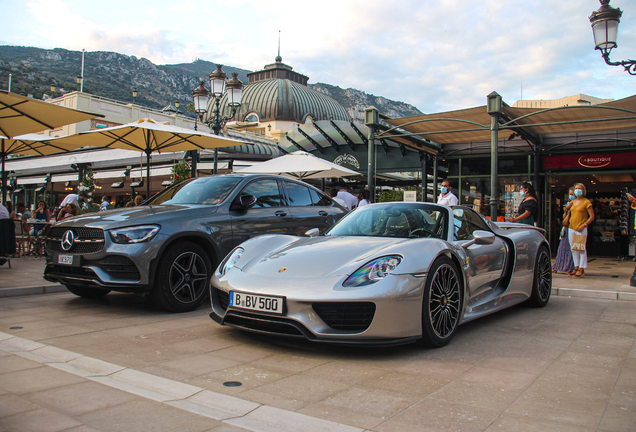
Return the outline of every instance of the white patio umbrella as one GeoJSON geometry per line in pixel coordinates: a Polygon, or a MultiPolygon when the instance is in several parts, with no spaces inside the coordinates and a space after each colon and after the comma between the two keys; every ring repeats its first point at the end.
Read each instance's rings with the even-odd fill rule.
{"type": "Polygon", "coordinates": [[[6,195],[5,160],[8,155],[36,155],[45,156],[70,151],[78,148],[78,145],[64,144],[54,142],[59,138],[38,134],[30,133],[9,138],[0,135],[0,148],[1,166],[2,173],[1,177],[2,181],[2,202],[5,202],[6,195]]]}
{"type": "Polygon", "coordinates": [[[307,152],[301,151],[297,151],[290,154],[279,157],[248,167],[235,171],[241,173],[275,174],[302,179],[315,179],[361,175],[358,172],[317,157],[307,152]]]}
{"type": "Polygon", "coordinates": [[[135,150],[146,153],[147,162],[147,199],[150,195],[150,153],[174,152],[227,147],[247,144],[244,142],[233,139],[159,122],[147,118],[123,125],[89,131],[61,138],[57,142],[64,144],[82,144],[86,146],[135,150]]]}
{"type": "Polygon", "coordinates": [[[22,134],[30,134],[48,129],[52,129],[69,124],[104,116],[97,114],[85,112],[34,99],[0,89],[0,156],[2,160],[2,202],[5,202],[5,192],[6,182],[4,170],[4,163],[7,155],[14,154],[36,154],[45,155],[70,150],[66,148],[48,148],[51,138],[39,135],[33,135],[27,136],[22,134]]]}

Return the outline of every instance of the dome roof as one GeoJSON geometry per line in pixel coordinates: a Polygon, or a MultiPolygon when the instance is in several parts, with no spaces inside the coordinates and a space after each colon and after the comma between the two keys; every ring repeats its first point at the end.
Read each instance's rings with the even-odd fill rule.
{"type": "MultiPolygon", "coordinates": [[[[315,121],[332,119],[349,121],[350,116],[342,105],[330,97],[296,82],[286,79],[269,79],[244,86],[241,106],[237,116],[237,121],[244,121],[247,114],[253,112],[258,114],[260,121],[284,120],[304,123],[308,115],[315,121]]],[[[222,102],[223,112],[229,114],[224,98],[222,102]]]]}
{"type": "MultiPolygon", "coordinates": [[[[291,121],[304,124],[309,115],[315,121],[331,119],[349,121],[351,117],[343,106],[334,99],[306,86],[308,77],[293,71],[292,67],[282,63],[282,58],[277,56],[274,64],[266,65],[262,71],[253,72],[248,75],[250,82],[243,89],[241,106],[233,120],[243,122],[249,113],[257,113],[261,122],[268,121],[291,121]]],[[[227,105],[227,99],[225,95],[221,101],[221,111],[223,116],[231,115],[231,110],[227,105]]]]}

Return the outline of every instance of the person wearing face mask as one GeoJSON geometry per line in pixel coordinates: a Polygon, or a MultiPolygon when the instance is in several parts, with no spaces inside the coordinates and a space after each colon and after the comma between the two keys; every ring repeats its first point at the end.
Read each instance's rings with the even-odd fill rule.
{"type": "Polygon", "coordinates": [[[591,202],[585,197],[586,193],[586,189],[584,185],[577,182],[574,186],[574,193],[575,199],[570,202],[566,208],[570,213],[570,217],[568,225],[568,237],[575,268],[572,272],[566,274],[577,278],[584,277],[584,269],[587,268],[587,250],[582,251],[576,250],[572,247],[574,236],[576,234],[587,236],[589,224],[594,220],[594,211],[591,202]]]}
{"type": "Polygon", "coordinates": [[[520,195],[524,198],[519,207],[517,213],[517,217],[512,216],[508,218],[508,222],[518,222],[534,226],[537,213],[538,213],[538,202],[536,193],[532,184],[525,182],[520,185],[520,195]]]}
{"type": "Polygon", "coordinates": [[[444,180],[441,185],[441,193],[438,197],[437,203],[448,206],[453,206],[458,204],[458,198],[451,192],[452,186],[451,188],[449,180],[444,180]]]}
{"type": "MultiPolygon", "coordinates": [[[[552,272],[556,274],[557,272],[572,273],[575,267],[569,243],[568,234],[568,229],[566,226],[569,222],[570,211],[567,205],[564,211],[563,228],[562,228],[560,241],[555,261],[552,267],[552,272]]],[[[568,204],[572,202],[576,197],[574,194],[574,188],[569,188],[569,197],[568,204]]]]}

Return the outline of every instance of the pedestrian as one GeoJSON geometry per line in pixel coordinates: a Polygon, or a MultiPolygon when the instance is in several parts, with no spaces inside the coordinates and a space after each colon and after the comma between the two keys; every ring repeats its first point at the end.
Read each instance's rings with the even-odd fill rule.
{"type": "Polygon", "coordinates": [[[334,187],[329,190],[329,194],[335,202],[342,206],[342,207],[347,208],[346,204],[342,199],[338,198],[338,189],[334,187]]]}
{"type": "Polygon", "coordinates": [[[358,196],[358,202],[357,207],[361,207],[370,204],[370,191],[367,189],[363,189],[358,196]]]}
{"type": "Polygon", "coordinates": [[[342,180],[338,184],[338,188],[339,190],[337,196],[339,198],[345,202],[345,207],[349,210],[353,210],[357,206],[358,200],[354,195],[347,191],[345,184],[342,180]]]}
{"type": "MultiPolygon", "coordinates": [[[[43,221],[50,222],[51,216],[50,212],[47,205],[44,201],[39,201],[37,205],[37,209],[35,210],[34,219],[43,221]]],[[[43,224],[35,224],[31,233],[32,237],[33,236],[39,235],[41,231],[47,226],[43,224]]]]}
{"type": "Polygon", "coordinates": [[[59,221],[70,217],[75,216],[78,214],[78,208],[75,204],[71,203],[67,203],[59,212],[56,220],[59,221]]]}
{"type": "MultiPolygon", "coordinates": [[[[629,193],[626,193],[626,195],[631,204],[631,208],[635,210],[636,210],[636,197],[633,195],[629,193]]],[[[636,230],[636,216],[634,219],[634,230],[636,230]]],[[[632,192],[635,192],[635,189],[632,189],[632,192]]]]}
{"type": "Polygon", "coordinates": [[[516,217],[509,217],[509,222],[518,222],[534,226],[538,209],[538,199],[534,188],[532,184],[528,182],[523,182],[520,187],[520,195],[524,198],[519,206],[516,217]]]}
{"type": "MultiPolygon", "coordinates": [[[[1,204],[0,205],[0,266],[6,263],[9,255],[15,254],[15,247],[16,243],[15,238],[15,226],[9,212],[8,208],[1,204]]],[[[10,204],[8,200],[5,204],[10,204]]]]}
{"type": "Polygon", "coordinates": [[[104,211],[108,210],[109,204],[109,197],[107,196],[103,196],[102,199],[100,207],[100,211],[104,211]]]}
{"type": "Polygon", "coordinates": [[[16,210],[20,215],[21,213],[20,219],[23,221],[27,221],[27,220],[32,218],[32,214],[26,206],[22,202],[18,202],[16,205],[16,210]]]}
{"type": "MultiPolygon", "coordinates": [[[[567,225],[569,224],[570,212],[566,205],[564,209],[563,227],[562,227],[560,240],[556,258],[551,271],[556,274],[558,272],[572,273],[575,267],[570,248],[568,236],[568,230],[567,225]]],[[[569,188],[569,196],[568,203],[572,201],[577,197],[574,194],[574,188],[569,188]]]]}
{"type": "Polygon", "coordinates": [[[143,197],[141,195],[137,195],[136,197],[135,195],[134,204],[135,206],[139,206],[141,205],[143,201],[143,197]]]}
{"type": "Polygon", "coordinates": [[[85,213],[89,210],[86,204],[87,196],[86,192],[81,192],[78,194],[69,194],[65,197],[59,207],[62,209],[67,205],[65,204],[71,203],[75,205],[79,212],[80,208],[85,213]]]}
{"type": "Polygon", "coordinates": [[[568,237],[575,268],[572,272],[566,274],[577,278],[584,277],[584,271],[587,266],[587,249],[586,245],[588,229],[589,224],[595,219],[592,203],[586,197],[586,187],[581,183],[574,184],[574,193],[575,199],[570,202],[566,208],[570,212],[570,216],[568,224],[568,237]]]}
{"type": "Polygon", "coordinates": [[[458,199],[451,191],[452,187],[447,179],[442,182],[440,192],[441,192],[438,198],[437,203],[443,205],[449,206],[453,206],[458,205],[458,199]]]}
{"type": "Polygon", "coordinates": [[[6,208],[9,214],[9,218],[12,219],[17,219],[17,215],[13,208],[12,202],[8,200],[5,204],[5,208],[6,208]]]}

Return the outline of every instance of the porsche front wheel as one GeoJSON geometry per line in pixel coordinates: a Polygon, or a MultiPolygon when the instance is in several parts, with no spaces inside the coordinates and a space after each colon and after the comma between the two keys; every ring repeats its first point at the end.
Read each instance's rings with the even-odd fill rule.
{"type": "Polygon", "coordinates": [[[422,321],[422,343],[431,347],[440,347],[448,344],[454,335],[459,323],[461,315],[461,288],[460,275],[454,262],[449,257],[438,257],[429,269],[423,296],[422,321]]]}

